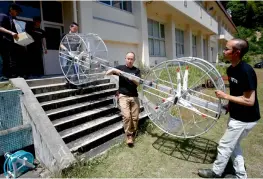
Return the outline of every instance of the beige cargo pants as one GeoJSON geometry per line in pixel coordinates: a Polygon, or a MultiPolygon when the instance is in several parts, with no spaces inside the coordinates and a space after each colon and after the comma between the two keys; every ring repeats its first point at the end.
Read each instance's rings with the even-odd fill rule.
{"type": "Polygon", "coordinates": [[[123,120],[124,130],[126,135],[133,135],[137,132],[138,126],[139,115],[140,107],[139,101],[138,97],[131,97],[121,94],[119,94],[119,99],[118,99],[121,112],[123,120]]]}

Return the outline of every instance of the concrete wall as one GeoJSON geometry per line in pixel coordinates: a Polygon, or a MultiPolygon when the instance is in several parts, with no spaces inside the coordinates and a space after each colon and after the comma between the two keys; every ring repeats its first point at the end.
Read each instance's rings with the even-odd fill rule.
{"type": "Polygon", "coordinates": [[[218,22],[207,13],[206,10],[201,7],[196,2],[192,1],[187,1],[187,6],[184,6],[184,1],[163,1],[165,2],[173,7],[182,13],[191,18],[200,24],[211,30],[212,32],[217,33],[218,31],[218,22]]]}
{"type": "Polygon", "coordinates": [[[138,53],[138,45],[130,44],[120,43],[108,41],[105,41],[105,43],[108,49],[108,59],[112,62],[112,66],[114,66],[114,61],[118,61],[119,66],[120,65],[124,65],[125,63],[125,57],[127,52],[134,52],[136,56],[136,61],[138,57],[138,61],[139,60],[138,53]]]}
{"type": "Polygon", "coordinates": [[[109,21],[105,19],[94,17],[92,27],[93,25],[93,32],[97,34],[104,40],[117,41],[117,42],[132,43],[137,44],[140,42],[139,39],[139,32],[137,28],[135,27],[128,26],[125,24],[120,24],[114,21],[109,21]]]}

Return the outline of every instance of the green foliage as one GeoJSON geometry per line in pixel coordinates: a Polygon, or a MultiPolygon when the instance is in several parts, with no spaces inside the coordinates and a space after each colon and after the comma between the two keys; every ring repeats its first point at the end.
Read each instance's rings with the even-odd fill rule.
{"type": "Polygon", "coordinates": [[[232,18],[236,26],[242,26],[248,28],[252,28],[263,27],[263,2],[261,1],[256,1],[250,0],[248,1],[229,1],[226,6],[226,8],[231,10],[232,14],[232,18]]]}
{"type": "Polygon", "coordinates": [[[238,38],[246,39],[252,35],[253,35],[254,31],[251,29],[249,29],[245,27],[241,26],[237,26],[238,32],[239,33],[235,34],[235,37],[238,38]]]}
{"type": "Polygon", "coordinates": [[[248,63],[251,63],[252,59],[251,61],[251,58],[249,54],[247,54],[241,59],[244,61],[248,63]]]}
{"type": "Polygon", "coordinates": [[[232,18],[234,22],[237,25],[235,26],[239,26],[245,24],[246,20],[246,16],[247,10],[244,3],[243,3],[236,1],[229,1],[226,6],[226,8],[231,10],[232,14],[231,13],[232,17],[232,18]]]}
{"type": "Polygon", "coordinates": [[[221,66],[217,65],[216,68],[221,75],[221,76],[225,76],[226,75],[226,71],[228,66],[221,66]]]}
{"type": "Polygon", "coordinates": [[[140,69],[141,75],[143,79],[150,71],[150,68],[146,66],[142,63],[143,62],[139,60],[134,62],[136,62],[136,67],[140,69]]]}
{"type": "Polygon", "coordinates": [[[257,38],[255,34],[253,34],[250,40],[250,42],[256,43],[257,42],[257,38]]]}
{"type": "MultiPolygon", "coordinates": [[[[262,37],[258,39],[257,38],[256,33],[256,29],[250,29],[245,27],[239,26],[237,28],[239,33],[235,34],[235,38],[239,38],[248,40],[249,44],[249,48],[248,55],[255,55],[262,54],[263,50],[263,39],[262,37]]],[[[259,28],[257,28],[257,32],[261,33],[261,36],[263,36],[263,28],[261,27],[259,28]]],[[[244,58],[248,61],[250,60],[252,60],[247,57],[244,58]]]]}
{"type": "Polygon", "coordinates": [[[225,59],[223,55],[224,54],[219,54],[218,58],[219,60],[219,62],[227,63],[231,63],[225,59]]]}

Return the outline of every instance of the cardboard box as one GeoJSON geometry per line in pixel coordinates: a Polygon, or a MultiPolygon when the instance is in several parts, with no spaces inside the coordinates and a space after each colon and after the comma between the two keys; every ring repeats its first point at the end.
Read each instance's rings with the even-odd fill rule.
{"type": "Polygon", "coordinates": [[[18,45],[25,46],[26,46],[34,42],[33,38],[27,33],[25,32],[21,32],[23,33],[19,33],[18,36],[20,38],[16,39],[18,40],[14,39],[14,42],[18,44],[18,45]]]}

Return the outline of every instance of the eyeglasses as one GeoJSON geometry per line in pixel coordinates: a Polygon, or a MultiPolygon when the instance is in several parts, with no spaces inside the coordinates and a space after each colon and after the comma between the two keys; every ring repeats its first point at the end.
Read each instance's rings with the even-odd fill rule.
{"type": "Polygon", "coordinates": [[[229,49],[227,46],[226,48],[225,46],[224,51],[232,50],[233,49],[229,49]]]}

